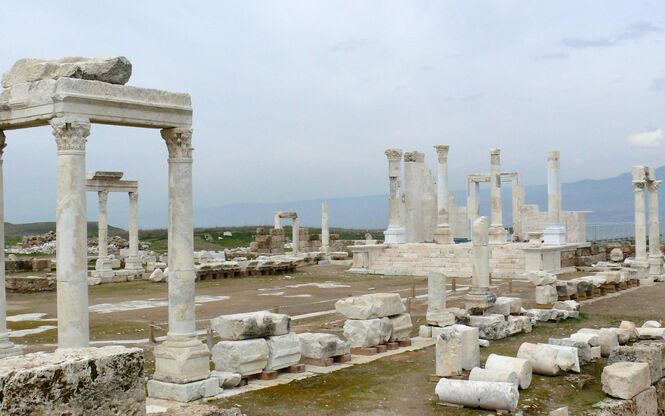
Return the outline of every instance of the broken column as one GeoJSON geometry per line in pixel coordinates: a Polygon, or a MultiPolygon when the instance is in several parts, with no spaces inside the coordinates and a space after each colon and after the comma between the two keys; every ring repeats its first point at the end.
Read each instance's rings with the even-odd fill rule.
{"type": "Polygon", "coordinates": [[[4,132],[0,129],[0,239],[3,243],[3,247],[0,251],[0,358],[18,355],[22,353],[21,347],[17,346],[10,341],[7,327],[6,314],[6,300],[5,277],[5,260],[4,243],[5,239],[4,222],[4,190],[3,167],[3,156],[6,145],[6,138],[4,132]]]}
{"type": "Polygon", "coordinates": [[[479,408],[491,410],[503,410],[512,412],[516,410],[519,399],[519,393],[517,388],[514,384],[506,382],[475,381],[461,380],[457,380],[442,378],[436,386],[435,391],[441,402],[462,405],[469,408],[479,408]]]}
{"type": "Polygon", "coordinates": [[[168,233],[169,237],[168,252],[168,331],[166,341],[154,348],[155,366],[154,379],[149,381],[148,390],[151,397],[164,398],[163,393],[174,390],[191,390],[198,387],[192,383],[205,384],[210,374],[209,362],[210,354],[207,346],[198,339],[196,333],[195,298],[195,284],[196,276],[193,261],[193,221],[192,198],[192,129],[171,128],[160,131],[167,145],[169,156],[169,218],[168,233]]]}
{"type": "Polygon", "coordinates": [[[90,124],[87,119],[68,117],[52,118],[50,122],[58,151],[56,229],[58,240],[56,247],[57,285],[58,347],[63,348],[88,347],[89,343],[87,247],[87,236],[85,172],[85,146],[90,130],[90,124]]]}
{"type": "Polygon", "coordinates": [[[548,154],[548,159],[547,163],[548,169],[548,224],[543,233],[543,237],[544,245],[562,245],[566,244],[566,233],[565,228],[561,223],[561,199],[560,164],[560,158],[559,151],[550,151],[548,154]]]}
{"type": "Polygon", "coordinates": [[[635,261],[640,264],[645,265],[647,261],[646,234],[645,211],[645,206],[644,191],[646,182],[644,173],[645,171],[645,166],[634,166],[633,171],[634,201],[635,215],[635,261]]]}
{"type": "Polygon", "coordinates": [[[434,235],[435,242],[439,244],[454,244],[452,231],[450,225],[450,215],[448,203],[449,194],[448,191],[448,169],[447,158],[449,149],[449,145],[438,145],[434,146],[436,150],[438,158],[437,193],[437,226],[434,235]]]}
{"type": "Polygon", "coordinates": [[[322,206],[322,222],[321,245],[321,251],[325,252],[329,251],[330,238],[329,225],[329,218],[328,203],[323,201],[322,206]]]}
{"type": "Polygon", "coordinates": [[[465,297],[465,307],[471,314],[480,315],[494,304],[496,297],[490,290],[489,267],[488,220],[487,216],[482,216],[475,221],[473,228],[472,255],[473,259],[472,282],[472,287],[469,292],[465,297]]]}
{"type": "Polygon", "coordinates": [[[401,200],[401,171],[402,149],[388,149],[384,152],[388,159],[389,165],[389,224],[388,229],[384,231],[385,243],[390,244],[397,244],[406,242],[404,224],[402,220],[400,212],[401,200]]]}
{"type": "Polygon", "coordinates": [[[520,388],[525,389],[530,386],[532,379],[532,368],[531,363],[527,360],[520,358],[492,354],[486,359],[485,368],[491,370],[509,371],[517,373],[520,388]]]}
{"type": "Polygon", "coordinates": [[[446,277],[444,274],[436,272],[431,272],[428,277],[428,303],[426,316],[427,324],[441,327],[454,324],[455,322],[455,318],[454,314],[446,309],[446,298],[447,294],[446,283],[446,277]]]}
{"type": "Polygon", "coordinates": [[[507,230],[503,227],[502,216],[501,183],[500,149],[491,149],[490,153],[491,157],[490,176],[490,191],[491,213],[491,225],[489,231],[491,243],[503,243],[507,242],[507,230]]]}
{"type": "Polygon", "coordinates": [[[648,185],[649,211],[649,250],[648,254],[649,272],[649,276],[661,281],[663,273],[663,256],[661,252],[661,243],[659,217],[659,206],[658,193],[661,180],[651,180],[648,185]]]}
{"type": "Polygon", "coordinates": [[[128,256],[125,260],[125,269],[134,271],[142,270],[142,263],[138,255],[138,192],[129,192],[129,248],[128,256]]]}

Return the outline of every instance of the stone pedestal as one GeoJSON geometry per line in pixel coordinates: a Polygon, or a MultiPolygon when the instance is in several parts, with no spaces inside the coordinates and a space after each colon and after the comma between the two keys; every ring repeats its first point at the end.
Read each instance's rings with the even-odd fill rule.
{"type": "Polygon", "coordinates": [[[543,232],[543,245],[549,246],[562,245],[566,245],[566,229],[562,226],[553,225],[545,228],[543,232]]]}

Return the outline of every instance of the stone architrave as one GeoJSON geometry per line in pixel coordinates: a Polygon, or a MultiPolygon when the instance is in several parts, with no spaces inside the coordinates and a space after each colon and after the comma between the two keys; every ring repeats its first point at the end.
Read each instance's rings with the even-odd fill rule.
{"type": "Polygon", "coordinates": [[[195,284],[196,276],[193,259],[193,221],[192,198],[192,129],[173,128],[161,130],[167,146],[169,155],[169,223],[168,270],[169,328],[166,341],[154,348],[155,364],[154,380],[177,384],[185,384],[207,379],[210,373],[209,363],[210,353],[206,345],[197,338],[196,331],[195,304],[195,284]]]}
{"type": "MultiPolygon", "coordinates": [[[[5,253],[3,248],[0,252],[0,358],[3,358],[22,354],[22,348],[9,340],[9,333],[7,328],[6,313],[6,300],[5,277],[5,253]]],[[[6,146],[6,137],[3,131],[0,129],[0,241],[5,241],[4,220],[4,190],[3,167],[3,160],[4,150],[6,146]]]]}
{"type": "Polygon", "coordinates": [[[489,230],[489,241],[494,244],[505,243],[507,242],[507,232],[503,225],[502,210],[501,187],[501,174],[500,153],[500,149],[491,149],[490,154],[490,192],[491,214],[491,222],[489,230]]]}
{"type": "Polygon", "coordinates": [[[57,280],[58,347],[63,348],[89,347],[88,289],[87,252],[87,237],[85,172],[85,145],[90,132],[90,124],[87,119],[66,116],[51,119],[50,123],[56,140],[58,155],[56,230],[59,240],[56,248],[57,280]]]}
{"type": "Polygon", "coordinates": [[[465,297],[465,307],[471,314],[480,315],[486,310],[493,306],[496,297],[491,291],[489,287],[490,283],[489,272],[488,217],[482,216],[476,220],[473,227],[472,256],[473,267],[472,274],[472,286],[469,292],[465,297]]]}
{"type": "Polygon", "coordinates": [[[439,244],[452,244],[454,243],[452,230],[450,226],[449,194],[448,191],[448,159],[449,145],[436,145],[434,147],[437,153],[438,161],[437,190],[437,226],[434,235],[435,242],[439,244]]]}
{"type": "Polygon", "coordinates": [[[329,211],[327,202],[322,202],[322,221],[321,244],[321,251],[327,253],[330,249],[330,242],[329,219],[329,211]]]}
{"type": "Polygon", "coordinates": [[[388,159],[389,169],[389,226],[384,232],[385,244],[400,244],[406,242],[406,238],[403,220],[401,216],[401,171],[402,149],[386,149],[385,154],[388,159]]]}
{"type": "Polygon", "coordinates": [[[566,245],[566,232],[565,228],[561,223],[561,193],[560,170],[560,158],[559,151],[549,151],[547,164],[548,168],[548,225],[543,232],[544,245],[566,245]]]}

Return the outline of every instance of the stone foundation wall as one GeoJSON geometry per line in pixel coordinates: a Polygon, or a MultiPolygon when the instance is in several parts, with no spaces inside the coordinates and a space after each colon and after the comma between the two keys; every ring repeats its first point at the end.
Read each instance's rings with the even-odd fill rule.
{"type": "Polygon", "coordinates": [[[145,415],[146,409],[144,378],[144,358],[142,349],[111,346],[100,348],[88,348],[59,350],[53,353],[34,353],[0,360],[0,415],[20,415],[117,416],[145,415]]]}

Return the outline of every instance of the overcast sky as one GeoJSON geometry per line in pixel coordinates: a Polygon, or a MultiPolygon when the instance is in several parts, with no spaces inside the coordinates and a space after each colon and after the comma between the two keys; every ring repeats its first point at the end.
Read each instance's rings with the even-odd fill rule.
{"type": "MultiPolygon", "coordinates": [[[[194,111],[194,178],[195,206],[202,208],[240,202],[293,200],[387,193],[387,163],[382,151],[389,147],[423,151],[432,168],[436,159],[433,144],[450,144],[450,187],[463,189],[466,173],[489,171],[489,148],[501,147],[503,169],[520,171],[526,184],[545,183],[546,150],[561,150],[563,181],[614,176],[637,164],[664,165],[665,156],[665,2],[657,1],[307,1],[25,1],[4,1],[0,29],[0,71],[7,71],[17,59],[25,57],[54,58],[71,55],[96,56],[124,55],[133,62],[131,85],[191,93],[194,111]]],[[[94,125],[87,146],[87,170],[123,170],[126,178],[140,180],[141,222],[165,225],[167,201],[167,153],[158,131],[94,125]]],[[[56,146],[49,128],[7,132],[8,144],[4,159],[6,219],[12,223],[54,219],[56,146]]],[[[110,198],[110,222],[126,227],[126,196],[115,195],[110,198]]],[[[96,219],[96,197],[89,193],[89,218],[96,219]]]]}

